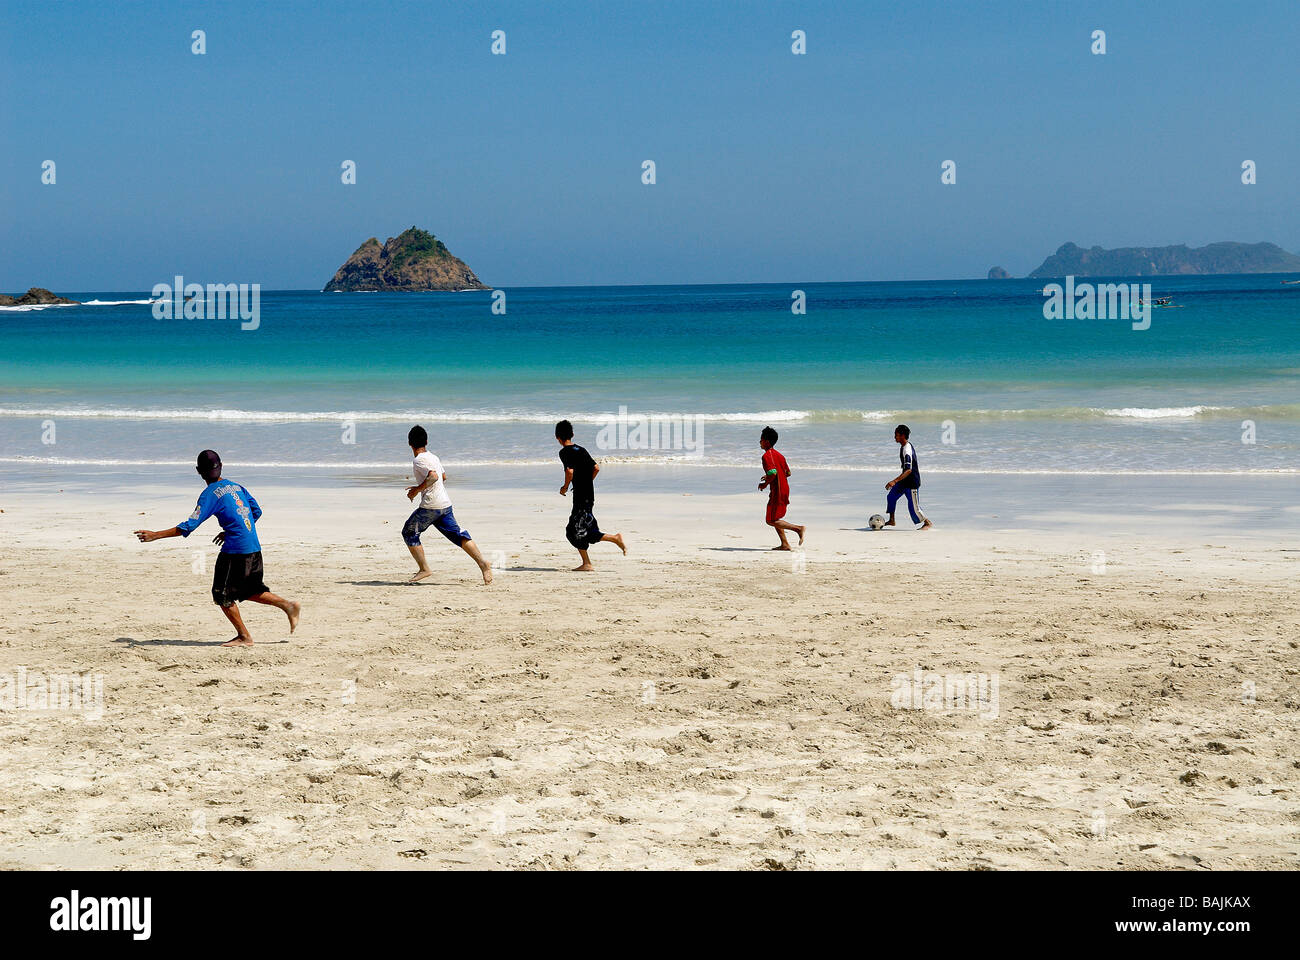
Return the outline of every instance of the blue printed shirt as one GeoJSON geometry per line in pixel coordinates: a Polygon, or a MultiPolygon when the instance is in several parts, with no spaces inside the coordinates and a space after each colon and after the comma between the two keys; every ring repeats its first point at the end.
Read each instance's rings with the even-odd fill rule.
{"type": "Polygon", "coordinates": [[[263,513],[256,500],[242,485],[222,478],[207,486],[199,496],[195,510],[188,519],[176,526],[185,538],[211,516],[216,516],[225,535],[221,553],[244,554],[259,552],[261,548],[254,524],[263,513]]]}

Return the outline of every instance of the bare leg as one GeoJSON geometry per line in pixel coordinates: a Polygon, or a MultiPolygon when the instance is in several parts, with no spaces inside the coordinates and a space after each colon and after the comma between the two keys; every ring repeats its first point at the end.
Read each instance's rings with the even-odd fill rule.
{"type": "Polygon", "coordinates": [[[485,561],[475,543],[471,539],[467,539],[461,542],[461,547],[477,564],[482,574],[485,585],[491,583],[493,579],[493,575],[491,567],[489,563],[485,561]]]}
{"type": "Polygon", "coordinates": [[[771,549],[777,551],[789,551],[791,548],[785,535],[785,531],[781,525],[782,521],[776,521],[768,524],[774,528],[780,541],[780,545],[771,549]]]}
{"type": "Polygon", "coordinates": [[[408,548],[412,556],[416,560],[418,567],[417,572],[408,579],[407,583],[414,583],[423,580],[431,575],[431,571],[427,565],[424,549],[422,545],[418,544],[412,545],[408,544],[408,548]]]}
{"type": "Polygon", "coordinates": [[[894,511],[891,510],[889,513],[889,517],[888,521],[883,526],[896,526],[894,511]]]}
{"type": "Polygon", "coordinates": [[[582,562],[580,566],[572,569],[575,572],[588,572],[595,569],[591,562],[586,549],[578,549],[582,562]]]}
{"type": "Polygon", "coordinates": [[[626,557],[627,549],[621,533],[611,535],[607,534],[602,536],[602,541],[614,542],[621,550],[626,557]]]}
{"type": "MultiPolygon", "coordinates": [[[[799,545],[802,546],[804,542],[806,527],[783,520],[778,520],[774,525],[780,530],[790,530],[796,532],[799,538],[799,545]]],[[[783,536],[781,541],[786,542],[783,536]]]]}
{"type": "Polygon", "coordinates": [[[224,606],[220,608],[237,631],[237,636],[223,644],[224,647],[234,647],[253,646],[253,641],[243,621],[237,603],[229,606],[224,606]]]}
{"type": "Polygon", "coordinates": [[[294,632],[299,621],[301,608],[299,603],[287,600],[269,592],[265,592],[248,598],[251,601],[274,606],[286,613],[290,627],[290,634],[294,632]]]}

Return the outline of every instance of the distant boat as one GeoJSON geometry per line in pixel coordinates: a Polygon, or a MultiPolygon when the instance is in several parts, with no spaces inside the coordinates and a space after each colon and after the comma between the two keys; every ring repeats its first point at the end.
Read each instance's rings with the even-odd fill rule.
{"type": "Polygon", "coordinates": [[[1280,281],[1284,284],[1300,284],[1300,279],[1295,280],[1288,280],[1280,281]]]}
{"type": "Polygon", "coordinates": [[[1138,299],[1138,305],[1163,306],[1171,306],[1172,296],[1165,296],[1167,297],[1154,298],[1148,301],[1148,300],[1138,299]]]}

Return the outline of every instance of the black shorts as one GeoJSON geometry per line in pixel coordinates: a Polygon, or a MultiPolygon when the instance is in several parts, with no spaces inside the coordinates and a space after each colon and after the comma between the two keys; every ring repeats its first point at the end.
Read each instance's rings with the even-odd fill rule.
{"type": "Polygon", "coordinates": [[[596,543],[601,541],[604,535],[600,530],[592,512],[592,505],[588,504],[579,505],[575,504],[566,527],[566,536],[569,541],[576,549],[583,550],[596,543]]]}
{"type": "Polygon", "coordinates": [[[269,592],[263,580],[263,566],[262,553],[258,552],[246,554],[220,553],[215,564],[212,592],[213,601],[220,606],[227,607],[265,592],[269,592]]]}

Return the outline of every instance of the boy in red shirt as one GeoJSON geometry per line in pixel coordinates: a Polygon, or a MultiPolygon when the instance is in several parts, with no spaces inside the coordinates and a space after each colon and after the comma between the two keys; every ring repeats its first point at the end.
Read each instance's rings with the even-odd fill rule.
{"type": "Polygon", "coordinates": [[[768,425],[761,433],[760,446],[764,451],[762,458],[764,476],[757,488],[761,490],[767,487],[769,494],[765,523],[775,528],[781,544],[772,549],[786,551],[791,550],[784,531],[789,530],[796,532],[799,538],[799,546],[803,545],[806,528],[783,519],[789,503],[789,489],[788,478],[791,472],[784,457],[775,448],[778,438],[777,432],[768,425]]]}

